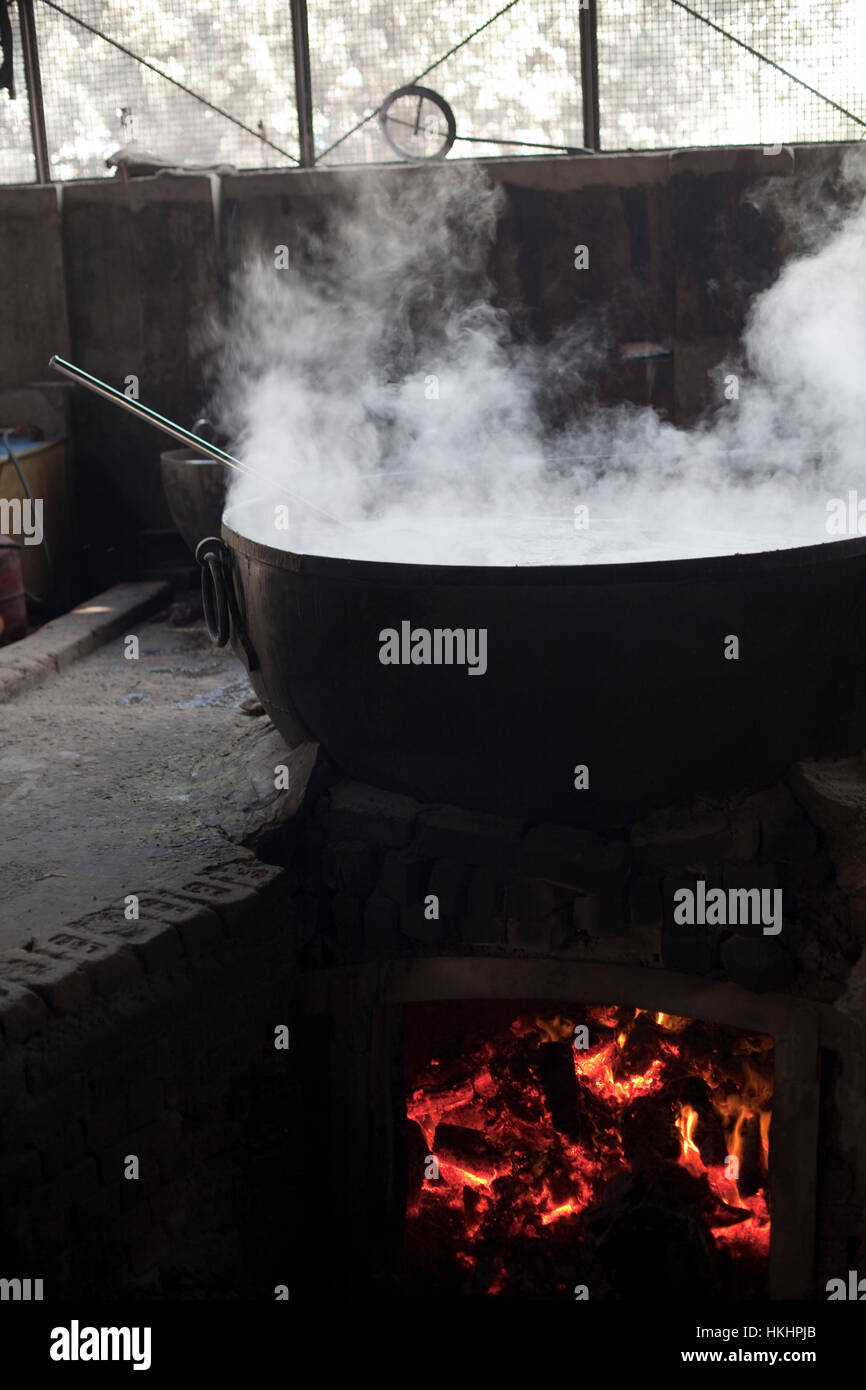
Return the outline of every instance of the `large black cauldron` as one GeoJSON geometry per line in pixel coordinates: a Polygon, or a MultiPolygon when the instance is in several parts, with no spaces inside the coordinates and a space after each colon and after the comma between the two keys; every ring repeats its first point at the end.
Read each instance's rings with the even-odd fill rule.
{"type": "Polygon", "coordinates": [[[242,508],[225,513],[221,537],[200,544],[206,614],[214,640],[230,640],[264,706],[290,744],[313,736],[349,776],[428,800],[547,821],[616,829],[678,799],[767,783],[798,758],[849,753],[866,744],[866,538],[772,552],[685,560],[564,567],[461,567],[369,562],[290,553],[245,539],[242,508]],[[380,632],[408,620],[414,629],[487,629],[487,673],[471,676],[466,665],[382,665],[380,632]],[[574,788],[577,765],[589,769],[589,788],[574,788]],[[725,659],[726,638],[739,638],[739,659],[725,659]]]}

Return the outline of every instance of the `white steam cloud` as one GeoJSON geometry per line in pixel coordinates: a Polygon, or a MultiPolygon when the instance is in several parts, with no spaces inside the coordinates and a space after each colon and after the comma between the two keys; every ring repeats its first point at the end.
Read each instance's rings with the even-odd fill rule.
{"type": "Polygon", "coordinates": [[[286,270],[269,261],[248,265],[238,281],[219,360],[218,410],[236,451],[256,477],[233,475],[227,522],[255,540],[304,553],[447,564],[573,564],[756,551],[827,541],[827,501],[863,484],[866,433],[866,198],[828,234],[823,245],[786,265],[775,284],[753,302],[742,345],[748,370],[740,374],[739,395],[693,430],[676,429],[650,408],[573,406],[575,393],[589,381],[602,353],[596,334],[580,322],[544,346],[520,344],[484,273],[503,198],[474,164],[419,171],[406,180],[353,180],[335,226],[286,270]],[[300,503],[289,502],[289,530],[275,529],[275,507],[289,492],[347,524],[334,525],[300,503]],[[588,508],[588,527],[575,526],[575,508],[588,508]]]}

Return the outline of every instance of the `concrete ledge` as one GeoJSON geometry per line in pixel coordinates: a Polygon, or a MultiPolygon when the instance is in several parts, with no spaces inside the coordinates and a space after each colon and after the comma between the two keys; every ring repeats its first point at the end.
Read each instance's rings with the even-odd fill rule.
{"type": "Polygon", "coordinates": [[[169,976],[184,965],[195,974],[205,960],[241,939],[247,950],[293,925],[287,871],[258,861],[234,847],[224,862],[202,865],[183,886],[141,893],[141,917],[128,922],[121,905],[108,906],[32,937],[26,946],[0,949],[0,1039],[16,1039],[42,1029],[45,1021],[39,1000],[55,1015],[72,1014],[93,1003],[95,996],[118,998],[138,989],[146,976],[169,976]]]}
{"type": "Polygon", "coordinates": [[[66,669],[77,659],[90,653],[140,620],[165,606],[171,595],[171,587],[164,582],[148,583],[122,583],[84,602],[61,617],[48,622],[36,632],[0,650],[0,704],[23,692],[45,682],[50,676],[66,669]]]}

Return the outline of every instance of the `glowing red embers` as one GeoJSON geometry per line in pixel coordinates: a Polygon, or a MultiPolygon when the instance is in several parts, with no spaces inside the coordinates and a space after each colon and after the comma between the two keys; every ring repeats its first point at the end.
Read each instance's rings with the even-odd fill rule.
{"type": "Polygon", "coordinates": [[[455,1047],[441,1047],[410,1077],[407,1110],[410,1126],[410,1189],[407,1210],[408,1247],[424,1247],[426,1264],[455,1270],[471,1292],[492,1295],[518,1292],[525,1271],[543,1250],[550,1255],[530,1281],[551,1279],[550,1296],[563,1295],[589,1269],[595,1282],[617,1294],[617,1252],[629,1213],[638,1210],[650,1230],[657,1210],[699,1254],[700,1273],[720,1288],[733,1261],[741,1274],[746,1261],[749,1286],[765,1274],[770,1228],[766,1189],[772,1085],[772,1040],[764,1037],[745,1037],[671,1015],[599,1006],[526,1012],[482,1036],[471,1032],[455,1047]]]}

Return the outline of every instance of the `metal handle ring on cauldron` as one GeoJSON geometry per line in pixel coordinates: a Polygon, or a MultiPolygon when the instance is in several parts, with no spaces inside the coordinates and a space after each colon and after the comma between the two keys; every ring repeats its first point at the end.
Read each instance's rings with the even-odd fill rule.
{"type": "Polygon", "coordinates": [[[208,537],[201,540],[196,547],[196,559],[201,567],[201,590],[203,610],[208,633],[213,643],[220,647],[227,645],[230,633],[228,596],[226,589],[225,546],[220,538],[208,537]]]}

